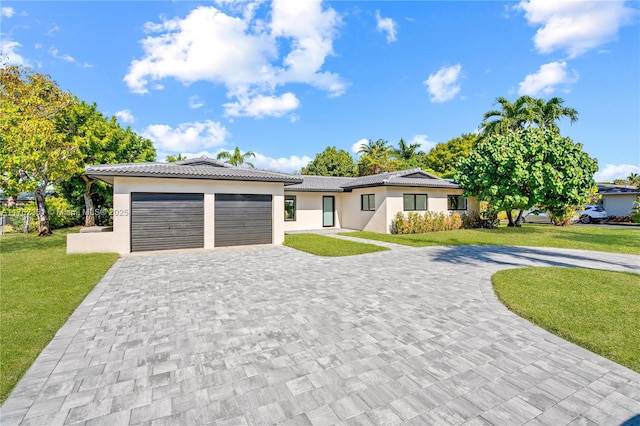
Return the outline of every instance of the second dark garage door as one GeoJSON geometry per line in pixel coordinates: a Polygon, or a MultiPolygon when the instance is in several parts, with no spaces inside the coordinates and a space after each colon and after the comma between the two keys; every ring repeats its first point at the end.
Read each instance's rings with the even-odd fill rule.
{"type": "Polygon", "coordinates": [[[215,194],[215,246],[219,247],[240,245],[267,244],[272,244],[272,195],[240,194],[215,194]]]}

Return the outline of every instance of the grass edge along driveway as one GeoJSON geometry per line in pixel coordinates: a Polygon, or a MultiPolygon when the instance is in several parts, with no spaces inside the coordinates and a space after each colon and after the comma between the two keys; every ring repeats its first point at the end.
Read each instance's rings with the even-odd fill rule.
{"type": "Polygon", "coordinates": [[[503,270],[498,272],[492,276],[493,287],[499,299],[509,310],[560,337],[640,373],[640,283],[640,274],[576,268],[544,267],[531,267],[503,270]]]}
{"type": "Polygon", "coordinates": [[[377,245],[351,241],[322,235],[306,233],[297,233],[295,234],[286,234],[284,245],[299,250],[312,254],[320,256],[327,256],[331,257],[356,255],[389,250],[388,248],[377,245]]]}
{"type": "Polygon", "coordinates": [[[0,278],[2,282],[0,290],[0,310],[2,331],[0,338],[0,403],[4,402],[20,379],[60,328],[118,258],[117,254],[66,254],[66,234],[73,232],[77,232],[78,228],[55,230],[54,235],[49,237],[39,237],[34,234],[12,234],[0,236],[0,278]]]}
{"type": "Polygon", "coordinates": [[[500,227],[495,229],[466,229],[406,235],[381,234],[372,232],[363,231],[339,233],[341,235],[374,240],[417,247],[434,246],[473,245],[527,246],[532,247],[550,247],[589,250],[640,255],[640,229],[618,229],[602,226],[579,226],[558,227],[550,225],[525,224],[519,228],[500,227]]]}

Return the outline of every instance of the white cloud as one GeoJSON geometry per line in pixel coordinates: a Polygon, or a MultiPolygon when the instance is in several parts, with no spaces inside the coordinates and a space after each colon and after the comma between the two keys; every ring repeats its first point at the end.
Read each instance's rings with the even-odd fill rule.
{"type": "Polygon", "coordinates": [[[225,144],[230,134],[223,124],[209,120],[202,122],[180,123],[177,128],[162,124],[154,124],[150,125],[142,132],[143,136],[152,140],[159,151],[165,151],[173,153],[186,152],[193,152],[199,150],[205,150],[225,144]]]}
{"type": "Polygon", "coordinates": [[[0,33],[0,56],[6,58],[7,63],[11,65],[15,65],[28,66],[29,62],[18,52],[19,48],[23,46],[15,41],[7,39],[4,34],[0,33]]]}
{"type": "MultiPolygon", "coordinates": [[[[267,98],[286,100],[289,107],[295,96],[275,94],[277,87],[290,83],[305,83],[321,89],[333,97],[344,93],[346,86],[339,75],[322,70],[326,57],[333,54],[333,43],[340,20],[336,12],[330,8],[323,9],[321,0],[294,1],[286,0],[274,0],[271,5],[270,23],[254,18],[255,7],[234,2],[219,0],[219,4],[226,5],[241,16],[226,13],[214,7],[201,6],[194,9],[184,18],[176,18],[158,23],[147,23],[144,29],[151,34],[141,42],[144,53],[142,58],[132,61],[124,80],[132,91],[138,93],[148,93],[150,83],[167,78],[173,78],[185,84],[201,80],[223,85],[227,88],[229,97],[234,98],[242,94],[246,99],[237,98],[237,110],[249,113],[252,109],[243,108],[244,104],[250,105],[262,103],[267,98]],[[289,46],[289,51],[281,55],[280,49],[285,50],[283,46],[289,46]]],[[[258,116],[267,115],[257,108],[258,116]]]]}
{"type": "Polygon", "coordinates": [[[54,23],[46,33],[47,36],[52,36],[55,32],[59,31],[59,27],[54,23]]]}
{"type": "Polygon", "coordinates": [[[3,7],[1,8],[0,9],[0,14],[5,17],[7,18],[11,18],[15,13],[15,10],[11,7],[3,7]]]}
{"type": "Polygon", "coordinates": [[[275,158],[269,157],[259,153],[256,153],[256,157],[249,160],[250,162],[254,164],[256,168],[271,170],[285,172],[289,173],[301,170],[301,168],[305,166],[313,159],[307,156],[299,157],[295,156],[275,158]]]}
{"type": "Polygon", "coordinates": [[[299,105],[299,101],[293,93],[288,92],[280,96],[256,95],[252,97],[243,94],[237,96],[237,102],[227,103],[223,105],[225,109],[225,115],[233,117],[244,116],[262,118],[267,116],[280,117],[291,111],[297,109],[299,105]]]}
{"type": "Polygon", "coordinates": [[[197,109],[203,107],[206,103],[198,97],[200,96],[195,95],[190,97],[189,96],[188,102],[189,108],[193,109],[197,109]]]}
{"type": "Polygon", "coordinates": [[[115,113],[115,116],[119,119],[124,123],[132,123],[135,121],[135,117],[133,115],[130,110],[126,109],[122,110],[115,113]]]}
{"type": "Polygon", "coordinates": [[[632,173],[640,173],[640,167],[635,165],[625,164],[618,165],[608,164],[606,166],[595,174],[594,179],[598,182],[611,182],[616,179],[625,179],[632,173]]]}
{"type": "Polygon", "coordinates": [[[574,69],[571,73],[567,71],[567,61],[553,62],[547,64],[543,64],[536,73],[527,75],[523,81],[519,83],[518,93],[521,95],[537,96],[541,94],[548,95],[554,92],[559,85],[567,86],[578,81],[579,75],[574,69]]]}
{"type": "Polygon", "coordinates": [[[571,1],[523,0],[515,8],[524,11],[526,18],[531,25],[540,27],[534,37],[534,43],[537,50],[541,53],[550,53],[560,49],[566,51],[570,58],[574,58],[592,49],[616,39],[618,31],[622,26],[627,25],[633,22],[638,13],[635,9],[626,6],[625,1],[585,1],[581,0],[571,1]]]}
{"type": "Polygon", "coordinates": [[[434,74],[430,74],[425,83],[431,96],[431,102],[438,103],[449,101],[454,98],[456,94],[460,92],[461,87],[457,82],[461,75],[462,66],[459,64],[449,67],[443,67],[434,74]]]}
{"type": "Polygon", "coordinates": [[[362,147],[367,145],[369,141],[365,138],[363,138],[359,140],[352,145],[351,150],[353,153],[358,154],[360,150],[362,147]]]}
{"type": "Polygon", "coordinates": [[[87,63],[82,63],[78,62],[75,58],[68,54],[60,54],[59,50],[54,46],[49,47],[49,52],[54,58],[62,60],[71,63],[73,63],[83,68],[91,68],[92,66],[91,64],[87,63]]]}
{"type": "Polygon", "coordinates": [[[429,140],[427,135],[425,134],[418,134],[413,137],[409,142],[409,144],[413,144],[417,143],[421,145],[420,148],[421,151],[428,152],[437,145],[437,142],[434,142],[429,140]]]}
{"type": "Polygon", "coordinates": [[[380,11],[376,11],[376,15],[377,29],[380,32],[385,32],[386,34],[387,43],[391,43],[397,40],[397,34],[396,23],[393,19],[389,18],[382,18],[379,12],[380,11]]]}

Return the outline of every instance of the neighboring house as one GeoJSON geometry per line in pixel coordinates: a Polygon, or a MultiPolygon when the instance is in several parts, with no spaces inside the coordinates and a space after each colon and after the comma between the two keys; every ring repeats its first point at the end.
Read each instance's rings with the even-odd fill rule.
{"type": "Polygon", "coordinates": [[[629,216],[633,208],[633,205],[637,197],[640,196],[640,190],[633,186],[606,184],[597,184],[598,188],[598,194],[602,195],[601,203],[609,216],[629,216]]]}
{"type": "Polygon", "coordinates": [[[417,169],[353,178],[302,176],[232,166],[205,157],[170,163],[141,163],[87,166],[86,175],[113,184],[113,232],[68,234],[67,253],[114,252],[124,254],[132,252],[171,249],[204,248],[260,244],[283,244],[285,231],[320,229],[324,227],[360,229],[388,233],[392,217],[399,211],[469,212],[477,209],[477,203],[465,200],[458,185],[417,169]]]}
{"type": "Polygon", "coordinates": [[[33,193],[29,192],[30,193],[24,192],[19,193],[17,197],[9,196],[0,191],[0,207],[24,207],[27,203],[35,200],[33,193]]]}

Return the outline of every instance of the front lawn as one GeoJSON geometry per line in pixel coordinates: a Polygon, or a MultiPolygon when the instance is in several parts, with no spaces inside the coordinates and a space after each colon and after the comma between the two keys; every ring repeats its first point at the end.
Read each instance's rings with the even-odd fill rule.
{"type": "Polygon", "coordinates": [[[336,238],[314,234],[291,234],[285,235],[285,240],[284,245],[292,248],[310,253],[315,255],[336,257],[337,256],[347,256],[388,250],[388,248],[371,244],[355,242],[336,238]]]}
{"type": "Polygon", "coordinates": [[[533,267],[500,271],[492,277],[494,288],[499,298],[510,310],[549,331],[563,338],[636,371],[640,372],[640,274],[583,269],[544,267],[533,267]]]}
{"type": "Polygon", "coordinates": [[[349,236],[420,247],[426,246],[481,245],[522,246],[568,248],[632,254],[640,254],[640,229],[635,228],[623,229],[616,229],[604,226],[579,226],[558,227],[550,225],[525,224],[520,228],[512,228],[502,227],[490,230],[486,229],[467,229],[407,235],[394,235],[360,231],[340,234],[349,236]]]}
{"type": "Polygon", "coordinates": [[[0,236],[0,279],[2,283],[0,290],[0,310],[2,331],[0,335],[0,402],[4,402],[13,388],[43,349],[76,308],[116,260],[118,256],[114,254],[106,254],[66,255],[66,233],[77,232],[78,228],[55,230],[52,237],[39,237],[34,234],[14,234],[0,236]]]}

